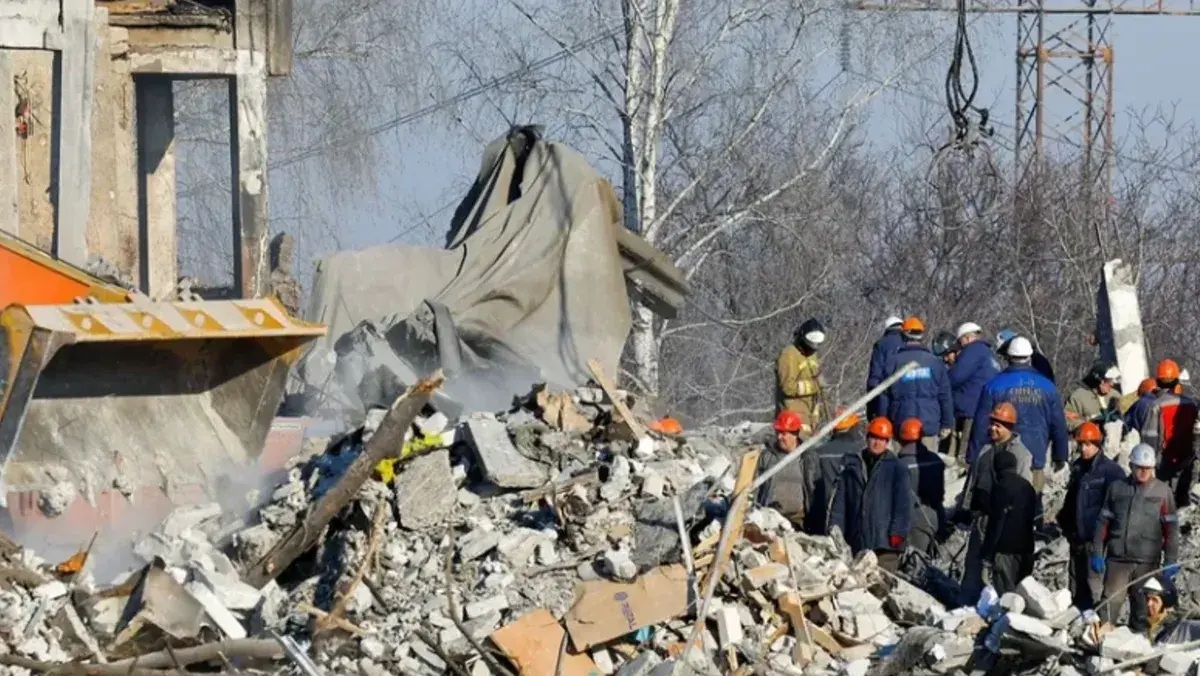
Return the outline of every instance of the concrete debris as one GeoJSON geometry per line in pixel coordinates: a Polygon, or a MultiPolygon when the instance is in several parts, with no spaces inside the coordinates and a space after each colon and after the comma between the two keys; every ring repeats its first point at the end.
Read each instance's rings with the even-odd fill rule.
{"type": "MultiPolygon", "coordinates": [[[[329,525],[318,544],[259,590],[239,576],[289,536],[362,451],[382,416],[373,412],[367,425],[290,464],[276,486],[262,486],[256,510],[246,515],[213,503],[179,507],[157,529],[140,535],[130,554],[145,567],[97,586],[89,569],[63,577],[29,551],[0,554],[0,570],[19,570],[0,582],[0,654],[54,663],[100,664],[158,650],[167,635],[178,653],[213,639],[254,641],[275,632],[299,642],[323,674],[499,674],[493,662],[517,674],[543,673],[625,675],[704,673],[864,674],[1093,673],[1126,660],[1157,656],[1147,636],[1095,621],[1072,606],[1066,578],[1068,551],[1062,541],[1039,542],[1035,572],[1004,596],[988,586],[979,598],[963,604],[948,560],[965,545],[965,532],[951,527],[938,559],[903,556],[898,572],[886,572],[873,551],[853,556],[843,540],[800,532],[776,510],[751,506],[724,552],[718,546],[744,449],[770,430],[758,424],[635,437],[599,387],[583,387],[571,394],[538,392],[503,412],[454,421],[439,413],[419,418],[386,472],[381,467],[329,525]],[[176,605],[139,599],[136,627],[126,617],[137,580],[145,570],[178,586],[176,605]],[[697,623],[697,607],[716,560],[725,560],[706,617],[697,623]]],[[[1200,649],[1169,652],[1145,666],[1167,674],[1193,673],[1200,649]]],[[[288,669],[277,658],[225,655],[246,673],[274,673],[288,669]]],[[[1047,474],[1046,513],[1054,513],[1065,494],[1065,473],[1047,474]]],[[[961,470],[947,462],[946,485],[961,484],[961,470]]],[[[223,668],[217,657],[193,665],[204,672],[223,668]]],[[[1193,509],[1181,513],[1189,532],[1200,525],[1193,509]]]]}

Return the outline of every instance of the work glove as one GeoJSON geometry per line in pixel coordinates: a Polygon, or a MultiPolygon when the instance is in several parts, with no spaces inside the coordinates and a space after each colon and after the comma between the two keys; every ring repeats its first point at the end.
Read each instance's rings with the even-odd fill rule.
{"type": "Polygon", "coordinates": [[[1099,554],[1092,554],[1089,559],[1090,569],[1097,574],[1101,574],[1105,572],[1106,566],[1104,557],[1099,554]]]}
{"type": "Polygon", "coordinates": [[[1167,581],[1172,581],[1179,572],[1181,568],[1180,564],[1176,563],[1167,565],[1163,569],[1163,576],[1167,581]]]}
{"type": "Polygon", "coordinates": [[[947,428],[942,428],[939,433],[939,439],[945,439],[949,437],[953,429],[947,428]]]}
{"type": "Polygon", "coordinates": [[[904,542],[904,537],[898,534],[893,534],[889,536],[889,545],[892,549],[899,550],[903,548],[904,542]]]}
{"type": "Polygon", "coordinates": [[[1066,462],[1062,460],[1054,460],[1052,463],[1052,467],[1054,472],[1060,472],[1066,467],[1066,462]]]}

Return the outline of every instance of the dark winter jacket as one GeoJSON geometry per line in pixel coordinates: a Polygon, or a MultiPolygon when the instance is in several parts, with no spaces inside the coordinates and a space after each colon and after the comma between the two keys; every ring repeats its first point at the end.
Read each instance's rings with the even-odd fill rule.
{"type": "Polygon", "coordinates": [[[893,452],[887,450],[878,460],[872,473],[868,478],[866,464],[861,453],[846,456],[831,508],[830,527],[838,526],[854,553],[867,549],[891,549],[889,539],[892,534],[906,539],[912,523],[912,498],[908,472],[893,452]]]}
{"type": "Polygon", "coordinates": [[[963,501],[962,506],[985,516],[989,509],[988,497],[999,478],[999,474],[996,468],[996,459],[1002,455],[1010,455],[1017,472],[1022,478],[1032,480],[1032,455],[1022,442],[1018,434],[1014,434],[1007,442],[997,443],[989,441],[971,463],[962,497],[963,501]]]}
{"type": "Polygon", "coordinates": [[[1106,493],[1111,484],[1126,478],[1126,474],[1116,462],[1105,457],[1101,451],[1090,462],[1077,457],[1071,464],[1070,475],[1065,501],[1056,518],[1058,523],[1068,541],[1087,543],[1093,539],[1095,526],[1098,522],[1106,493]]]}
{"type": "Polygon", "coordinates": [[[1031,363],[1034,369],[1046,378],[1052,383],[1056,384],[1056,380],[1052,366],[1048,358],[1039,351],[1035,351],[1031,358],[1031,363]]]}
{"type": "Polygon", "coordinates": [[[1156,392],[1151,391],[1138,398],[1125,414],[1124,419],[1124,423],[1126,431],[1135,430],[1140,434],[1148,418],[1148,415],[1156,398],[1156,392]]]}
{"type": "Polygon", "coordinates": [[[1031,483],[1017,472],[1015,457],[1009,453],[1002,453],[996,457],[997,480],[986,499],[989,508],[987,526],[981,549],[981,555],[984,560],[991,560],[996,553],[1032,555],[1034,547],[1034,526],[1038,511],[1038,496],[1031,483]]]}
{"type": "MultiPolygon", "coordinates": [[[[774,508],[795,525],[801,525],[804,514],[805,497],[802,458],[791,463],[759,488],[756,502],[761,506],[774,508]]],[[[756,475],[760,476],[780,462],[789,454],[772,443],[760,456],[756,475]]]]}
{"type": "Polygon", "coordinates": [[[843,432],[835,433],[824,443],[805,452],[799,463],[803,466],[805,498],[805,515],[803,527],[804,532],[815,535],[828,534],[829,509],[842,468],[847,457],[857,454],[863,447],[864,439],[859,428],[843,432]]]}
{"type": "Polygon", "coordinates": [[[1017,414],[1015,430],[1033,456],[1033,469],[1042,469],[1046,464],[1048,446],[1053,445],[1051,456],[1055,461],[1066,462],[1068,455],[1068,440],[1062,400],[1053,383],[1028,364],[1012,364],[988,383],[981,394],[975,416],[968,455],[969,463],[985,443],[991,410],[996,404],[1007,401],[1015,407],[1017,414]]]}
{"type": "Polygon", "coordinates": [[[952,395],[949,378],[944,362],[925,347],[917,344],[904,344],[889,358],[885,367],[885,379],[911,361],[916,361],[918,366],[904,375],[879,397],[884,414],[896,424],[909,418],[919,418],[922,423],[924,436],[935,436],[942,429],[951,429],[954,423],[952,395]]]}
{"type": "Polygon", "coordinates": [[[922,442],[904,443],[898,455],[899,459],[909,471],[909,478],[915,506],[919,507],[920,514],[932,515],[929,523],[921,523],[919,512],[914,512],[914,528],[921,526],[931,528],[936,535],[942,524],[945,495],[945,463],[939,455],[931,451],[922,442]]]}
{"type": "Polygon", "coordinates": [[[1092,541],[1092,551],[1117,561],[1147,563],[1155,565],[1169,565],[1177,562],[1180,544],[1179,524],[1173,492],[1169,485],[1154,478],[1143,484],[1138,484],[1135,478],[1130,477],[1109,486],[1092,541]]]}
{"type": "Polygon", "coordinates": [[[949,376],[953,392],[954,414],[956,418],[969,418],[974,417],[982,390],[991,379],[1001,370],[993,354],[991,346],[986,340],[979,339],[963,347],[949,371],[949,376]]]}
{"type": "MultiPolygon", "coordinates": [[[[888,374],[885,370],[888,359],[905,343],[899,329],[888,329],[874,344],[870,358],[867,385],[868,390],[872,389],[885,379],[888,374]]],[[[884,414],[884,410],[881,406],[881,400],[877,398],[867,404],[867,414],[870,419],[884,414]]]]}

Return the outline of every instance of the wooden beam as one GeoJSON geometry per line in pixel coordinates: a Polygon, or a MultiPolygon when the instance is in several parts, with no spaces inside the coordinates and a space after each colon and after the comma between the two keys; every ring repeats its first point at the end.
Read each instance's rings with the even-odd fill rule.
{"type": "Polygon", "coordinates": [[[128,58],[132,72],[136,75],[142,75],[213,76],[236,76],[238,65],[238,55],[235,49],[205,48],[184,48],[180,49],[145,51],[129,51],[128,58]]]}
{"type": "Polygon", "coordinates": [[[294,51],[293,38],[293,0],[267,0],[267,28],[268,32],[267,49],[267,58],[268,76],[290,76],[292,71],[294,51]]]}
{"type": "Polygon", "coordinates": [[[91,0],[62,0],[62,16],[64,43],[55,58],[55,89],[59,103],[54,122],[58,143],[51,153],[58,158],[55,184],[51,191],[55,194],[56,214],[54,245],[55,253],[60,259],[77,266],[86,266],[88,254],[86,237],[91,186],[91,127],[94,74],[98,49],[95,22],[95,8],[91,0]]]}
{"type": "Polygon", "coordinates": [[[0,109],[3,113],[0,125],[0,231],[19,237],[19,173],[17,137],[12,118],[7,116],[18,107],[10,55],[0,48],[0,109]]]}
{"type": "Polygon", "coordinates": [[[153,75],[135,77],[138,164],[139,268],[139,287],[153,298],[169,298],[173,293],[178,280],[177,257],[177,226],[175,142],[173,79],[169,76],[153,75]]]}
{"type": "Polygon", "coordinates": [[[233,210],[235,253],[235,280],[240,298],[260,297],[265,294],[269,275],[269,248],[267,170],[267,96],[266,44],[267,32],[265,0],[236,0],[235,45],[238,51],[238,66],[230,90],[230,106],[232,138],[233,210]]]}

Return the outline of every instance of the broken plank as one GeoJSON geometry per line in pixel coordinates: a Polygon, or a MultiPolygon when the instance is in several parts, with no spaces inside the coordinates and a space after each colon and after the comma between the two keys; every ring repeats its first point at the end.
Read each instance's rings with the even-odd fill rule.
{"type": "Polygon", "coordinates": [[[641,424],[628,408],[623,400],[615,396],[615,387],[604,372],[602,364],[594,359],[588,361],[588,366],[597,383],[603,390],[615,409],[630,427],[636,437],[640,439],[647,436],[648,432],[645,426],[641,424]]]}

